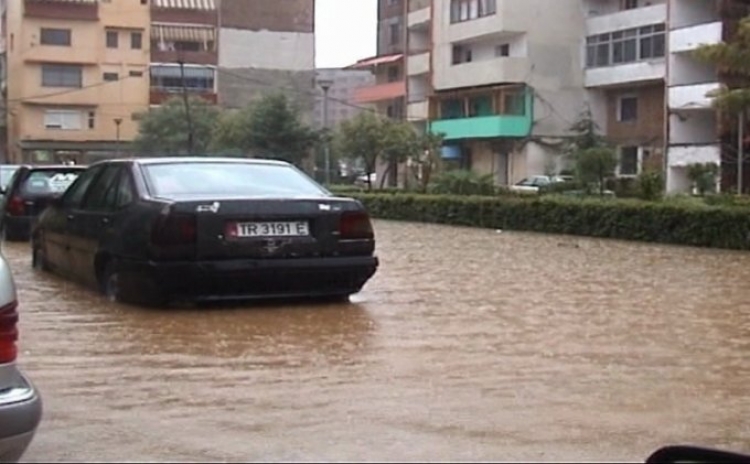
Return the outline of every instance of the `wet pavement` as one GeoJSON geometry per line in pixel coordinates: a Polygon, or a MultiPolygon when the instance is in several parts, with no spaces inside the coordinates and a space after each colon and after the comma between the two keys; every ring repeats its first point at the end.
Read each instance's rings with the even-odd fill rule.
{"type": "Polygon", "coordinates": [[[93,292],[31,268],[27,244],[3,244],[20,290],[22,366],[43,393],[46,413],[37,436],[24,457],[24,462],[95,461],[536,461],[640,461],[662,444],[683,442],[750,451],[750,253],[722,251],[381,221],[375,223],[382,268],[351,304],[156,310],[110,304],[93,292]]]}

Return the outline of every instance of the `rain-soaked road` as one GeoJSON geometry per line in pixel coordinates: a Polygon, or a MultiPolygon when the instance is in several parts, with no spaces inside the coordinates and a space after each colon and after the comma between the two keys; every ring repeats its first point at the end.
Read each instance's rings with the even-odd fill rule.
{"type": "Polygon", "coordinates": [[[750,254],[438,226],[377,221],[381,270],[351,305],[154,311],[108,304],[96,294],[31,269],[26,245],[4,244],[20,288],[22,319],[22,365],[44,394],[46,412],[38,434],[23,460],[29,462],[82,461],[472,461],[639,461],[661,444],[684,441],[750,451],[750,254]]]}

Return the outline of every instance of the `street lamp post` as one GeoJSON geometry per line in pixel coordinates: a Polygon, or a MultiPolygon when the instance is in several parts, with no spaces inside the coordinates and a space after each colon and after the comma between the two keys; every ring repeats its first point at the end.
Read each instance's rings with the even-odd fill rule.
{"type": "Polygon", "coordinates": [[[117,156],[120,156],[120,126],[122,122],[122,118],[116,118],[115,117],[114,122],[116,126],[116,152],[117,156]]]}
{"type": "MultiPolygon", "coordinates": [[[[326,138],[330,134],[327,133],[328,125],[328,93],[333,84],[333,81],[329,79],[319,79],[318,84],[324,92],[323,107],[323,126],[326,131],[326,138]]],[[[325,173],[325,181],[326,185],[330,185],[330,141],[326,139],[324,145],[325,173]]]]}

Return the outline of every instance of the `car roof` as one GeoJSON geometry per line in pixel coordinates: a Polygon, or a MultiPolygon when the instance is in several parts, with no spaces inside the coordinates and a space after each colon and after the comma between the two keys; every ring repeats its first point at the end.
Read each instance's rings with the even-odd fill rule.
{"type": "Polygon", "coordinates": [[[75,165],[55,164],[50,165],[19,165],[19,168],[23,168],[27,169],[31,171],[40,170],[51,170],[60,169],[85,170],[89,166],[83,165],[75,165]]]}
{"type": "Polygon", "coordinates": [[[158,157],[140,158],[136,157],[104,160],[94,164],[118,162],[129,162],[141,165],[170,164],[199,163],[222,163],[235,164],[239,163],[244,164],[265,165],[288,166],[291,164],[284,161],[256,158],[211,157],[189,156],[177,156],[171,157],[158,157]]]}

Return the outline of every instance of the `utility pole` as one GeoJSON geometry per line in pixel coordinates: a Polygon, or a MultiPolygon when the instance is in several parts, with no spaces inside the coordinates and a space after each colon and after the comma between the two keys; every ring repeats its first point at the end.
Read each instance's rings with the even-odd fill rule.
{"type": "Polygon", "coordinates": [[[744,157],[744,137],[745,115],[745,111],[744,109],[740,111],[738,119],[738,134],[737,157],[737,195],[743,195],[744,157]]]}
{"type": "Polygon", "coordinates": [[[115,117],[114,122],[116,126],[116,154],[118,157],[121,155],[120,144],[120,126],[122,122],[122,118],[116,118],[115,117]]]}
{"type": "Polygon", "coordinates": [[[185,79],[184,62],[182,55],[182,50],[179,51],[178,63],[180,67],[181,77],[182,94],[186,115],[186,121],[188,126],[187,145],[189,155],[194,155],[194,132],[189,100],[185,79]]]}
{"type": "Polygon", "coordinates": [[[333,84],[333,81],[329,79],[321,79],[317,81],[324,93],[323,106],[323,126],[326,133],[326,139],[324,145],[325,171],[325,182],[327,186],[330,185],[330,172],[331,168],[330,163],[330,141],[328,138],[330,134],[328,132],[329,127],[328,120],[328,94],[329,90],[333,84]]]}

